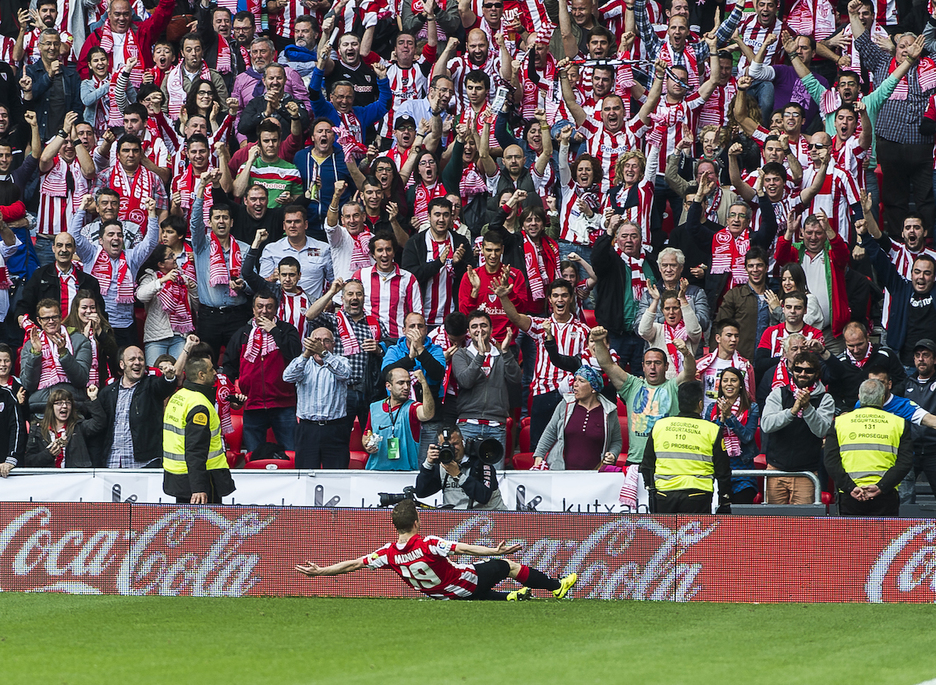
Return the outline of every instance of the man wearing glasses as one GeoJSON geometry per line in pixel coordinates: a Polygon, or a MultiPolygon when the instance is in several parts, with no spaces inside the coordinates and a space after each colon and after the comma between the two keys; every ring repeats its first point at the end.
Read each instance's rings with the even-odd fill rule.
{"type": "Polygon", "coordinates": [[[80,79],[74,65],[63,64],[61,53],[61,40],[59,32],[55,29],[44,29],[40,35],[39,44],[40,60],[26,67],[19,82],[23,98],[29,109],[35,110],[38,121],[40,135],[45,141],[58,132],[65,139],[67,135],[63,129],[65,115],[70,111],[82,116],[84,108],[80,98],[80,79]]]}
{"type": "MultiPolygon", "coordinates": [[[[761,420],[761,430],[770,436],[766,450],[767,470],[818,472],[823,458],[823,442],[834,418],[834,400],[819,380],[820,361],[813,352],[801,352],[795,356],[792,366],[792,379],[774,388],[767,397],[761,420]]],[[[810,479],[799,477],[776,477],[766,479],[765,491],[767,504],[810,504],[814,502],[814,490],[810,479]]]]}
{"type": "MultiPolygon", "coordinates": [[[[423,120],[430,121],[436,116],[443,122],[450,116],[449,107],[455,91],[452,79],[443,75],[437,75],[431,80],[427,97],[409,100],[401,104],[397,112],[397,117],[408,116],[418,123],[423,120]]],[[[435,125],[441,126],[437,121],[435,125]]]]}
{"type": "Polygon", "coordinates": [[[88,382],[92,351],[89,339],[77,331],[69,335],[63,325],[59,303],[53,299],[44,299],[37,304],[37,317],[38,327],[34,325],[29,328],[29,339],[23,346],[21,360],[22,367],[21,378],[24,387],[29,394],[29,409],[32,414],[42,415],[51,390],[61,388],[68,390],[79,400],[86,399],[85,389],[88,382]]]}

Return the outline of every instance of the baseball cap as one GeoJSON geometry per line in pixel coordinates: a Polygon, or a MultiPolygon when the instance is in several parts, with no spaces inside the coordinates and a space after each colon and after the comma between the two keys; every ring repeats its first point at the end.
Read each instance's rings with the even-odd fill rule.
{"type": "Polygon", "coordinates": [[[409,127],[416,128],[416,124],[415,120],[412,116],[404,115],[396,118],[395,125],[395,130],[400,129],[405,127],[409,127]]]}
{"type": "Polygon", "coordinates": [[[921,348],[925,348],[935,354],[936,354],[936,343],[931,339],[925,338],[917,341],[917,342],[914,346],[914,350],[921,348]]]}

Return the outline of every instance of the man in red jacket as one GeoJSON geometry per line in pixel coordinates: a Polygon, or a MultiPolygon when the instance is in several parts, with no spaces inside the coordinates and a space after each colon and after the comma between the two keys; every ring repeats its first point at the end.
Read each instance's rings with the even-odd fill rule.
{"type": "Polygon", "coordinates": [[[504,244],[502,236],[494,231],[484,235],[482,244],[483,268],[475,269],[469,266],[459,287],[459,311],[470,312],[476,309],[486,312],[491,318],[493,327],[492,337],[498,344],[502,342],[509,329],[515,341],[518,329],[508,318],[495,291],[501,285],[510,286],[510,299],[517,311],[524,313],[529,310],[525,278],[521,271],[502,262],[504,244]]]}
{"type": "Polygon", "coordinates": [[[277,301],[269,291],[262,291],[253,296],[253,318],[234,333],[225,350],[223,372],[232,383],[238,379],[241,391],[247,396],[243,418],[243,449],[249,453],[265,442],[267,430],[272,427],[277,442],[288,450],[294,450],[293,437],[296,421],[296,390],[294,385],[283,381],[283,370],[302,350],[300,336],[295,327],[276,318],[277,301]]]}
{"type": "Polygon", "coordinates": [[[831,226],[825,214],[821,211],[809,216],[804,221],[802,242],[792,242],[799,222],[796,217],[788,218],[786,234],[778,239],[775,256],[778,267],[795,260],[801,264],[806,275],[808,291],[818,298],[823,317],[822,329],[826,347],[836,354],[845,350],[842,334],[845,325],[850,321],[851,315],[845,280],[845,271],[850,261],[850,252],[846,243],[831,226]]]}
{"type": "Polygon", "coordinates": [[[142,82],[144,70],[153,66],[153,45],[169,24],[176,4],[174,0],[159,0],[159,4],[154,8],[149,19],[138,24],[132,22],[132,9],[129,0],[112,0],[109,6],[106,20],[103,25],[87,37],[82,47],[77,64],[79,74],[82,79],[90,79],[90,74],[87,56],[91,48],[100,45],[108,55],[110,62],[110,72],[120,69],[132,56],[138,60],[132,71],[130,79],[133,86],[138,88],[142,82]]]}

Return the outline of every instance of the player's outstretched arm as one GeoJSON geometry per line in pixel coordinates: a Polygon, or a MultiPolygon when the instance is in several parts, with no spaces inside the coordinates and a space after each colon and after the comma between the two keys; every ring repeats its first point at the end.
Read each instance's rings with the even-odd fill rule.
{"type": "Polygon", "coordinates": [[[363,561],[359,558],[342,562],[325,567],[321,567],[307,560],[304,564],[296,564],[295,570],[310,577],[321,576],[331,576],[344,574],[354,572],[364,567],[363,561]]]}
{"type": "Polygon", "coordinates": [[[501,556],[511,554],[522,548],[522,544],[507,545],[506,541],[502,541],[496,548],[486,546],[465,544],[466,543],[457,543],[455,549],[455,554],[461,554],[480,557],[501,556]]]}

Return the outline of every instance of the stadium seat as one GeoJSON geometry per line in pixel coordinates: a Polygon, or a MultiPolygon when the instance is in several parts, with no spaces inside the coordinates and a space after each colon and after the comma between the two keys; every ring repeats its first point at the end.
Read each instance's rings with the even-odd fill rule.
{"type": "Polygon", "coordinates": [[[526,418],[523,420],[527,423],[521,423],[521,427],[518,440],[518,444],[520,453],[531,452],[530,437],[530,425],[528,419],[526,418]]]}
{"type": "Polygon", "coordinates": [[[275,443],[277,442],[274,431],[273,431],[272,427],[267,429],[268,430],[266,434],[266,441],[270,443],[275,443]]]}
{"type": "Polygon", "coordinates": [[[582,317],[586,325],[592,328],[598,325],[596,319],[594,310],[582,308],[582,317]]]}
{"type": "Polygon", "coordinates": [[[505,457],[509,457],[513,454],[514,444],[513,433],[514,421],[513,417],[508,416],[506,424],[506,434],[505,457]]]}
{"type": "Polygon", "coordinates": [[[754,462],[754,469],[766,469],[767,465],[766,458],[766,454],[760,454],[755,457],[754,462]]]}
{"type": "Polygon", "coordinates": [[[354,470],[364,470],[370,454],[364,451],[351,451],[350,456],[349,469],[354,470]]]}
{"type": "Polygon", "coordinates": [[[233,429],[231,433],[223,435],[229,450],[236,453],[240,453],[242,448],[243,426],[243,418],[242,414],[236,414],[232,413],[231,418],[233,429]]]}
{"type": "Polygon", "coordinates": [[[362,436],[363,432],[358,420],[355,419],[350,437],[349,448],[352,452],[365,452],[362,441],[362,436]]]}
{"type": "Polygon", "coordinates": [[[513,467],[517,470],[529,470],[532,466],[534,462],[533,452],[523,452],[521,451],[513,456],[513,467]]]}
{"type": "Polygon", "coordinates": [[[295,469],[295,451],[285,451],[287,459],[273,459],[247,460],[245,463],[245,469],[263,469],[268,470],[291,469],[295,469]]]}

